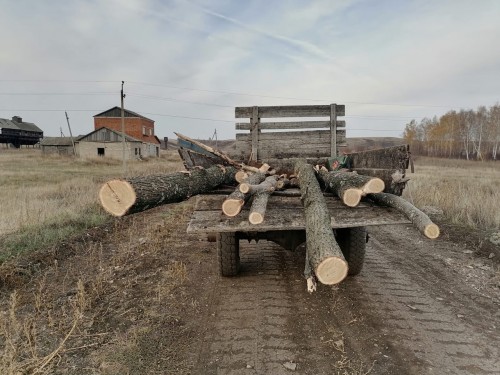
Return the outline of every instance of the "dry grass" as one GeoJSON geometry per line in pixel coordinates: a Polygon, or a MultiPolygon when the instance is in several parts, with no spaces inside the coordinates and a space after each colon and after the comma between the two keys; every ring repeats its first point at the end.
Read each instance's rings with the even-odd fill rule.
{"type": "Polygon", "coordinates": [[[411,179],[403,195],[418,207],[429,206],[437,207],[443,210],[444,217],[452,223],[483,229],[495,229],[500,227],[500,163],[442,159],[420,157],[415,162],[416,174],[408,174],[411,179]]]}
{"type": "MultiPolygon", "coordinates": [[[[56,156],[42,156],[41,151],[32,149],[23,149],[19,150],[1,150],[0,155],[0,206],[2,210],[0,217],[0,238],[3,237],[3,252],[0,252],[0,259],[9,254],[38,247],[41,243],[45,244],[53,242],[89,227],[95,226],[107,220],[107,215],[101,210],[97,200],[97,192],[100,185],[107,179],[122,176],[122,165],[119,161],[101,158],[85,160],[56,156]]],[[[128,161],[128,176],[171,172],[183,168],[176,151],[168,151],[161,158],[144,161],[128,161]]]]}
{"type": "MultiPolygon", "coordinates": [[[[185,219],[192,210],[192,202],[184,202],[170,206],[167,213],[160,211],[153,217],[132,216],[119,220],[115,220],[114,227],[108,226],[100,229],[106,234],[106,242],[100,240],[73,244],[79,248],[72,257],[61,259],[41,271],[36,278],[19,284],[9,297],[6,293],[0,298],[0,374],[10,375],[33,374],[141,374],[161,372],[147,372],[143,370],[152,366],[148,362],[159,355],[156,341],[150,338],[158,330],[151,327],[153,321],[167,322],[175,332],[171,332],[163,339],[169,341],[173,334],[182,335],[185,331],[180,325],[181,315],[179,311],[188,301],[185,289],[189,279],[189,266],[184,258],[177,258],[170,250],[176,246],[183,246],[182,239],[184,235],[178,228],[186,224],[185,219]],[[143,352],[152,345],[151,354],[143,352]],[[147,357],[146,363],[142,363],[143,356],[147,357]]],[[[161,350],[170,350],[175,354],[176,346],[167,346],[161,350]]]]}

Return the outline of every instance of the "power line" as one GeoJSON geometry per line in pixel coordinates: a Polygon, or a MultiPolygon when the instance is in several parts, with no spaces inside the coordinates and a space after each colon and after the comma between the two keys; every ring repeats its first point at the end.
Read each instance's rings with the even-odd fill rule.
{"type": "MultiPolygon", "coordinates": [[[[139,85],[157,87],[163,87],[181,90],[216,93],[230,95],[245,96],[266,98],[307,101],[317,102],[332,103],[331,99],[304,98],[283,96],[276,96],[260,94],[221,90],[205,89],[196,88],[164,84],[134,81],[128,82],[133,85],[139,85]]],[[[371,102],[349,101],[341,101],[342,103],[347,104],[369,105],[378,106],[412,107],[447,108],[452,108],[455,106],[447,105],[417,104],[405,103],[383,103],[371,102]]],[[[66,83],[115,83],[120,81],[102,80],[21,80],[0,80],[0,82],[43,82],[66,83]]],[[[31,94],[17,93],[0,93],[0,95],[29,95],[31,94]]],[[[39,95],[59,95],[59,93],[55,94],[50,93],[46,94],[43,93],[39,95]]],[[[75,94],[63,93],[70,95],[85,95],[76,93],[75,94]]],[[[97,94],[116,94],[114,93],[95,93],[97,94]]],[[[93,95],[94,93],[88,93],[93,95]]]]}
{"type": "Polygon", "coordinates": [[[186,116],[177,115],[165,114],[152,113],[144,112],[140,112],[142,113],[150,115],[159,116],[169,117],[178,118],[192,119],[197,120],[201,120],[217,122],[222,122],[233,123],[236,121],[232,120],[223,120],[217,119],[205,118],[186,116]]]}
{"type": "Polygon", "coordinates": [[[20,92],[16,92],[10,93],[0,92],[0,95],[7,96],[61,96],[68,96],[89,95],[114,95],[117,93],[113,92],[99,92],[77,93],[60,92],[44,93],[34,93],[20,92]]]}
{"type": "Polygon", "coordinates": [[[101,112],[105,110],[103,109],[0,109],[0,111],[11,112],[17,111],[32,112],[62,112],[66,111],[77,112],[101,112]]]}
{"type": "Polygon", "coordinates": [[[132,93],[128,93],[127,96],[138,97],[148,99],[160,100],[169,101],[180,102],[192,104],[211,106],[217,107],[230,108],[234,108],[234,106],[224,105],[214,103],[198,102],[190,101],[186,100],[167,97],[161,97],[149,95],[137,94],[132,93]]]}
{"type": "MultiPolygon", "coordinates": [[[[106,109],[22,109],[16,108],[18,109],[0,109],[0,111],[7,112],[62,112],[66,111],[75,112],[101,112],[106,109]]],[[[420,116],[409,117],[399,116],[374,116],[354,115],[350,115],[344,117],[347,119],[352,118],[369,119],[387,121],[395,121],[401,119],[414,119],[420,116]]],[[[195,119],[212,121],[229,122],[235,122],[235,120],[221,120],[217,119],[187,116],[168,114],[159,114],[155,113],[141,112],[141,113],[159,116],[176,117],[178,118],[195,119]]],[[[232,106],[229,108],[233,108],[232,106]]]]}
{"type": "MultiPolygon", "coordinates": [[[[245,93],[232,91],[216,90],[203,89],[177,86],[166,84],[161,84],[142,82],[131,81],[130,84],[142,85],[149,86],[160,87],[164,87],[182,90],[191,91],[207,92],[225,94],[243,96],[247,96],[267,98],[281,99],[294,100],[309,101],[318,102],[325,102],[329,103],[333,101],[326,99],[317,99],[305,98],[289,97],[275,96],[259,94],[245,93]]],[[[453,106],[438,105],[416,104],[408,104],[386,103],[363,102],[353,101],[342,101],[342,103],[349,104],[371,105],[382,106],[416,107],[426,107],[449,108],[453,106]]]]}
{"type": "Polygon", "coordinates": [[[25,82],[46,83],[111,83],[115,84],[121,81],[115,80],[117,81],[109,80],[34,80],[30,79],[30,80],[8,79],[0,79],[0,82],[25,82]]]}

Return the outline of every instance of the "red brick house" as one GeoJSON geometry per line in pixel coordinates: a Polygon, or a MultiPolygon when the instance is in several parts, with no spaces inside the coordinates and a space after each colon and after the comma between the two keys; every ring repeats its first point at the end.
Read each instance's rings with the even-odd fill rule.
{"type": "MultiPolygon", "coordinates": [[[[130,110],[124,109],[124,126],[125,134],[144,142],[156,145],[160,145],[160,141],[155,134],[154,121],[130,110]]],[[[109,129],[121,132],[121,109],[117,106],[114,107],[94,116],[94,126],[95,130],[105,127],[109,129]]]]}

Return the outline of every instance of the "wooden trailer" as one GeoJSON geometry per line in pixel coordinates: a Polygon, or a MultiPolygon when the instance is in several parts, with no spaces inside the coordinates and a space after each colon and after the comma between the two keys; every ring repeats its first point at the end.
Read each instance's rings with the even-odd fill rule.
{"type": "MultiPolygon", "coordinates": [[[[312,164],[331,162],[333,158],[343,154],[341,150],[346,146],[346,122],[341,119],[345,114],[345,105],[333,104],[329,105],[244,107],[235,108],[235,118],[248,120],[236,123],[236,142],[228,153],[234,160],[259,166],[259,162],[265,162],[276,168],[278,174],[292,170],[296,159],[305,159],[312,164]]],[[[235,276],[238,272],[240,263],[239,240],[270,240],[290,251],[306,241],[306,225],[300,189],[294,188],[274,192],[269,199],[264,221],[260,224],[251,224],[249,220],[250,204],[246,203],[239,215],[230,218],[220,211],[225,198],[235,189],[220,188],[210,193],[197,196],[195,209],[187,229],[188,233],[207,233],[216,238],[221,276],[235,276]]],[[[355,207],[348,207],[337,197],[330,193],[324,193],[335,238],[348,264],[349,275],[357,275],[362,269],[366,247],[368,226],[411,223],[406,216],[394,208],[380,206],[369,200],[364,200],[355,207]]],[[[409,149],[407,145],[349,154],[347,158],[348,168],[362,174],[380,177],[385,183],[385,191],[400,196],[407,180],[405,176],[409,163],[409,149]]],[[[188,169],[198,165],[206,166],[220,162],[215,155],[196,149],[196,145],[180,142],[180,153],[188,169]]]]}

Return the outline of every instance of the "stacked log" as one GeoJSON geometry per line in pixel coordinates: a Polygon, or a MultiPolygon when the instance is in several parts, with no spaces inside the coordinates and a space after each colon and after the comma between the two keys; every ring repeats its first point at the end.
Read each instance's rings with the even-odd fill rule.
{"type": "Polygon", "coordinates": [[[118,217],[146,210],[164,204],[182,201],[192,196],[213,190],[219,185],[234,183],[236,168],[231,166],[224,167],[216,165],[207,169],[198,168],[188,172],[178,172],[170,174],[161,174],[121,179],[114,179],[107,182],[102,186],[99,192],[99,197],[102,207],[109,213],[118,217]]]}
{"type": "MultiPolygon", "coordinates": [[[[240,189],[241,183],[235,190],[234,192],[229,195],[223,203],[222,208],[223,213],[227,216],[233,217],[239,214],[241,210],[245,203],[249,200],[252,195],[250,192],[242,192],[240,189]]],[[[265,173],[259,172],[251,174],[247,179],[243,182],[248,185],[257,185],[261,183],[266,177],[265,173]]]]}
{"type": "Polygon", "coordinates": [[[371,193],[379,193],[383,191],[385,186],[384,182],[379,178],[360,175],[355,172],[334,171],[330,172],[324,169],[320,169],[318,172],[318,178],[322,181],[325,186],[341,198],[344,204],[350,207],[354,207],[358,205],[362,197],[371,193]]]}
{"type": "Polygon", "coordinates": [[[303,161],[296,162],[295,171],[299,181],[306,225],[306,239],[307,255],[305,272],[306,280],[311,278],[310,270],[312,269],[320,282],[324,284],[331,285],[341,282],[347,275],[348,267],[341,250],[336,241],[332,230],[331,217],[327,207],[326,202],[315,174],[312,166],[303,161]]]}
{"type": "Polygon", "coordinates": [[[411,221],[420,232],[430,239],[434,239],[438,237],[440,233],[439,227],[424,213],[409,202],[398,196],[387,193],[380,193],[376,194],[371,194],[367,196],[375,202],[394,208],[405,214],[407,218],[411,221]]]}
{"type": "Polygon", "coordinates": [[[249,216],[249,222],[252,224],[260,224],[264,221],[265,213],[267,209],[267,205],[269,197],[275,190],[277,188],[278,178],[277,176],[268,176],[261,184],[257,185],[248,185],[248,191],[254,195],[254,196],[249,216]]]}

